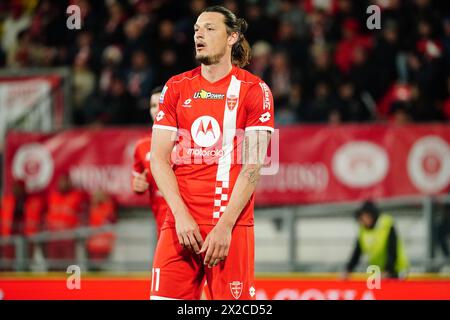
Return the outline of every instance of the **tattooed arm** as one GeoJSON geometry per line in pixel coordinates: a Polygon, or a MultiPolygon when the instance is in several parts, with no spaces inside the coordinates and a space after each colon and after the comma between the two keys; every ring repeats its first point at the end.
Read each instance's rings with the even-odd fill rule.
{"type": "Polygon", "coordinates": [[[250,131],[246,133],[243,145],[243,165],[234,187],[227,207],[220,220],[227,225],[233,226],[255,190],[258,181],[260,177],[260,171],[263,166],[264,160],[270,139],[270,132],[266,131],[250,131]]]}
{"type": "Polygon", "coordinates": [[[243,160],[243,166],[234,186],[229,202],[223,214],[214,228],[208,235],[200,252],[206,252],[204,263],[212,267],[225,259],[228,254],[229,245],[231,240],[231,232],[238,218],[248,202],[255,189],[260,176],[260,171],[262,167],[270,139],[270,132],[266,131],[248,131],[245,135],[242,158],[243,160]]]}

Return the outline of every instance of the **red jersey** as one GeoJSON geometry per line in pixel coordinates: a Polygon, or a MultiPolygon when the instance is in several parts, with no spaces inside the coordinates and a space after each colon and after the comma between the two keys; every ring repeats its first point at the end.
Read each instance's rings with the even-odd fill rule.
{"type": "MultiPolygon", "coordinates": [[[[173,77],[167,82],[161,94],[159,109],[153,128],[170,130],[176,132],[178,137],[176,144],[176,161],[173,167],[177,180],[181,195],[191,214],[198,224],[215,224],[224,212],[241,169],[240,156],[244,131],[263,130],[274,132],[274,113],[272,93],[267,85],[259,78],[240,68],[233,66],[229,74],[216,82],[211,83],[202,77],[200,67],[173,77]]],[[[237,220],[236,225],[253,225],[254,194],[249,201],[237,220]]],[[[172,213],[166,216],[166,225],[174,226],[174,219],[172,213]]]]}
{"type": "Polygon", "coordinates": [[[149,136],[139,140],[136,145],[134,155],[133,174],[134,176],[141,173],[146,169],[148,170],[147,179],[149,186],[149,193],[151,209],[154,215],[157,224],[158,232],[159,232],[167,212],[168,207],[166,202],[163,197],[162,193],[158,189],[155,180],[151,174],[150,167],[150,155],[151,137],[149,136]]]}

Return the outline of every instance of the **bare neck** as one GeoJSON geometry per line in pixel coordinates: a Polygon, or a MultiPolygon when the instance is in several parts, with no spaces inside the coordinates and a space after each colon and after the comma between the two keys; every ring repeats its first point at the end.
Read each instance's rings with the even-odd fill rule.
{"type": "Polygon", "coordinates": [[[211,65],[206,65],[202,64],[201,67],[201,74],[203,78],[210,82],[215,82],[223,78],[230,72],[232,68],[232,64],[230,60],[231,59],[224,59],[219,62],[219,63],[211,65]]]}

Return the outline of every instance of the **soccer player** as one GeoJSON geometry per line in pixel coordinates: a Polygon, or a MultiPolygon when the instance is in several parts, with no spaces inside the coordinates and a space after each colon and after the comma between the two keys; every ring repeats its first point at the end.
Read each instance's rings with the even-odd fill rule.
{"type": "MultiPolygon", "coordinates": [[[[133,191],[138,194],[142,194],[149,190],[150,204],[155,219],[157,232],[157,238],[159,238],[160,231],[166,215],[168,207],[162,195],[158,190],[156,183],[150,171],[150,155],[151,137],[147,136],[139,140],[136,145],[134,155],[133,174],[132,183],[133,191]]],[[[152,89],[150,101],[150,109],[149,109],[151,117],[154,120],[159,107],[159,99],[162,89],[162,85],[152,89]]]]}
{"type": "Polygon", "coordinates": [[[274,125],[273,100],[270,89],[261,79],[240,68],[248,64],[250,53],[249,45],[244,36],[247,26],[245,20],[239,19],[229,10],[220,6],[206,8],[199,16],[194,26],[194,40],[197,60],[202,65],[192,70],[172,77],[166,84],[160,96],[160,107],[153,126],[151,168],[158,186],[170,208],[163,226],[155,253],[152,274],[151,299],[199,299],[205,277],[211,299],[254,299],[254,192],[274,125]],[[177,156],[176,164],[171,167],[170,156],[175,144],[177,156]]]}

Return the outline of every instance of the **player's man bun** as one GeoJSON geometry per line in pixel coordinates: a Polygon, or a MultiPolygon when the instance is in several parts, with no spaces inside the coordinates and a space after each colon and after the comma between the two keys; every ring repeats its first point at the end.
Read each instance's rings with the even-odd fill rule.
{"type": "Polygon", "coordinates": [[[225,22],[227,29],[228,35],[236,31],[239,35],[239,39],[233,46],[231,56],[232,54],[232,63],[240,67],[244,67],[250,63],[251,53],[251,49],[249,44],[244,35],[248,27],[248,23],[243,18],[237,18],[233,12],[226,8],[222,6],[212,6],[207,8],[202,12],[214,12],[222,14],[225,18],[225,22]]]}

